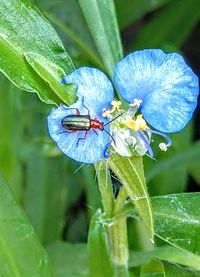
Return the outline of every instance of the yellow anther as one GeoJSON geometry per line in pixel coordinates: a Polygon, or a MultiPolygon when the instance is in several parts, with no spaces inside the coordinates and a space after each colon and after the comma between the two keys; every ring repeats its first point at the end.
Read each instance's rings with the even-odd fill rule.
{"type": "Polygon", "coordinates": [[[142,102],[142,100],[136,99],[135,98],[132,104],[130,104],[131,106],[139,108],[142,102]]]}
{"type": "Polygon", "coordinates": [[[135,120],[131,119],[127,119],[125,123],[126,126],[131,129],[135,131],[136,131],[140,130],[137,128],[139,127],[136,122],[135,120]]]}
{"type": "Polygon", "coordinates": [[[112,108],[111,112],[112,111],[113,112],[117,111],[121,111],[121,108],[120,108],[122,104],[121,101],[118,101],[114,100],[111,102],[112,108]]]}
{"type": "Polygon", "coordinates": [[[144,120],[142,114],[141,114],[137,116],[136,121],[137,123],[138,121],[139,129],[140,130],[145,130],[147,127],[146,121],[144,120]]]}
{"type": "Polygon", "coordinates": [[[136,119],[136,120],[131,119],[131,118],[126,120],[125,125],[129,128],[135,131],[141,130],[145,130],[147,127],[146,121],[143,119],[142,115],[138,115],[136,119]]]}
{"type": "Polygon", "coordinates": [[[111,116],[112,111],[110,110],[108,110],[104,108],[103,111],[102,116],[105,117],[112,118],[112,114],[111,116]]]}

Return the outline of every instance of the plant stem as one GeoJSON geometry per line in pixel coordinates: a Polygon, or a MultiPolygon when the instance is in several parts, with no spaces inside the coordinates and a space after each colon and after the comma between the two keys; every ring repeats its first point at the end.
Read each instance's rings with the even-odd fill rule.
{"type": "Polygon", "coordinates": [[[127,227],[127,218],[125,217],[121,217],[114,221],[113,223],[109,228],[110,242],[112,254],[112,259],[114,264],[115,270],[115,277],[127,277],[129,276],[128,269],[128,248],[127,227]]]}
{"type": "MultiPolygon", "coordinates": [[[[110,245],[110,250],[114,267],[115,277],[129,277],[128,268],[128,249],[127,226],[127,218],[124,216],[120,216],[115,219],[108,227],[108,234],[110,245]]],[[[105,215],[108,218],[114,218],[116,214],[120,213],[124,206],[125,201],[127,197],[127,193],[123,187],[121,188],[116,201],[114,198],[111,179],[110,174],[108,167],[108,162],[102,161],[95,165],[95,168],[97,173],[98,183],[105,215]]]]}
{"type": "Polygon", "coordinates": [[[120,212],[123,208],[125,203],[125,201],[127,197],[127,193],[124,186],[122,186],[119,191],[116,201],[115,200],[114,213],[115,215],[120,212]]]}
{"type": "Polygon", "coordinates": [[[144,176],[143,163],[142,157],[131,156],[131,158],[127,157],[123,157],[116,153],[113,153],[111,157],[108,160],[110,166],[112,170],[123,185],[127,192],[128,196],[134,204],[136,210],[140,217],[144,222],[149,234],[150,238],[153,239],[154,235],[153,216],[150,197],[149,197],[144,176]]]}
{"type": "Polygon", "coordinates": [[[99,189],[101,196],[102,203],[105,215],[107,216],[105,217],[111,217],[113,216],[114,198],[113,192],[112,183],[109,170],[108,169],[108,164],[107,162],[103,160],[96,164],[95,163],[95,168],[97,175],[99,189]]]}

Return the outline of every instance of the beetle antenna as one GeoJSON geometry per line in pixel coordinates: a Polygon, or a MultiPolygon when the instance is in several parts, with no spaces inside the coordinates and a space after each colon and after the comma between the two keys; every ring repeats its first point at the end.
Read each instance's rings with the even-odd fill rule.
{"type": "Polygon", "coordinates": [[[114,118],[105,124],[103,125],[105,126],[109,124],[115,120],[119,117],[125,113],[122,113],[118,115],[114,118]]]}
{"type": "Polygon", "coordinates": [[[105,129],[103,130],[110,136],[116,146],[116,142],[113,136],[105,129]]]}

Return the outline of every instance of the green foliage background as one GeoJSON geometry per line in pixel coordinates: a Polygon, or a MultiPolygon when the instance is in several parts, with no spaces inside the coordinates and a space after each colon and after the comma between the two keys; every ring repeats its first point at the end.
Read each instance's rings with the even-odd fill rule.
{"type": "MultiPolygon", "coordinates": [[[[19,23],[15,7],[9,0],[5,16],[3,6],[0,2],[0,34],[5,28],[4,16],[13,17],[15,29],[11,32],[5,47],[5,40],[0,39],[0,61],[2,70],[19,88],[15,86],[1,73],[0,78],[0,171],[2,176],[0,182],[0,276],[59,276],[112,276],[112,270],[104,244],[103,229],[99,236],[90,225],[89,252],[86,251],[89,223],[97,210],[102,207],[94,167],[86,165],[82,166],[61,154],[57,147],[48,136],[46,118],[55,103],[59,104],[64,101],[68,104],[74,101],[76,87],[70,86],[66,89],[70,98],[63,100],[65,93],[59,83],[64,73],[69,73],[76,67],[88,65],[100,68],[111,77],[114,64],[117,60],[122,58],[122,50],[118,33],[108,28],[105,23],[109,21],[112,27],[117,24],[115,13],[111,18],[108,10],[114,11],[114,3],[121,35],[124,53],[126,54],[137,49],[150,48],[161,48],[167,51],[177,51],[184,55],[196,73],[200,73],[199,39],[200,35],[200,0],[122,0],[112,0],[92,1],[93,5],[87,0],[39,0],[32,1],[55,28],[68,52],[63,51],[61,43],[48,22],[35,20],[35,29],[30,32],[26,20],[21,18],[19,23]],[[54,43],[59,54],[52,58],[51,54],[45,46],[54,43]],[[36,36],[41,36],[43,43],[30,43],[36,36]],[[20,31],[23,35],[23,40],[18,42],[17,35],[20,31]],[[95,32],[101,27],[103,40],[95,32]],[[24,78],[30,78],[29,86],[25,87],[24,78]],[[10,61],[14,65],[9,68],[4,60],[10,61]],[[57,67],[47,61],[49,56],[57,67]],[[49,71],[44,71],[43,64],[47,65],[49,71]],[[93,10],[98,7],[98,18],[93,10]],[[20,76],[22,70],[28,75],[20,76]],[[37,57],[44,54],[43,60],[37,57]],[[51,105],[46,105],[41,99],[51,105]],[[47,34],[42,32],[48,30],[47,34]]],[[[144,159],[144,166],[148,189],[152,199],[155,222],[156,243],[157,249],[150,241],[144,226],[138,221],[128,202],[125,211],[130,215],[128,226],[130,257],[129,262],[130,276],[187,276],[200,276],[200,193],[186,193],[199,191],[200,179],[200,165],[199,116],[197,111],[194,119],[183,132],[172,136],[173,145],[167,153],[161,153],[154,148],[156,160],[144,159]]],[[[113,180],[116,190],[119,184],[113,175],[113,180]]],[[[19,10],[24,8],[20,5],[19,10]]]]}

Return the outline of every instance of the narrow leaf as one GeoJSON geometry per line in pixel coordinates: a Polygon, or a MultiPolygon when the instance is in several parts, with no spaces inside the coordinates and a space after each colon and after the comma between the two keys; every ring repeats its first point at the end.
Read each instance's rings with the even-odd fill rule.
{"type": "Polygon", "coordinates": [[[200,193],[182,193],[180,194],[168,195],[164,196],[154,197],[152,199],[152,203],[154,214],[154,219],[155,233],[161,238],[171,244],[175,246],[186,250],[195,254],[200,254],[200,208],[199,204],[200,200],[200,193]]]}
{"type": "Polygon", "coordinates": [[[96,171],[98,180],[98,186],[101,193],[102,202],[105,214],[107,215],[105,216],[111,217],[112,215],[114,203],[114,198],[113,191],[112,182],[107,162],[102,160],[98,163],[95,166],[96,171]]]}
{"type": "Polygon", "coordinates": [[[12,187],[12,189],[16,198],[19,199],[21,198],[22,181],[21,179],[22,177],[22,166],[21,159],[19,162],[18,151],[15,150],[18,149],[21,142],[20,133],[21,127],[19,117],[20,119],[19,112],[19,94],[16,95],[16,88],[10,84],[10,83],[1,73],[0,80],[0,127],[1,131],[0,142],[0,170],[7,180],[12,187]]]}
{"type": "Polygon", "coordinates": [[[165,277],[165,272],[164,268],[163,263],[157,260],[153,260],[151,261],[147,264],[142,266],[141,268],[140,277],[165,277]]]}
{"type": "Polygon", "coordinates": [[[10,43],[5,34],[0,34],[0,69],[5,75],[7,77],[19,88],[31,92],[37,92],[40,99],[49,104],[55,103],[59,103],[59,100],[57,96],[53,94],[52,90],[49,87],[42,79],[38,77],[36,73],[30,68],[26,62],[24,57],[17,52],[14,45],[10,43]]]}
{"type": "Polygon", "coordinates": [[[159,259],[163,261],[167,261],[171,263],[178,264],[197,270],[200,270],[200,256],[194,254],[185,250],[176,247],[170,246],[162,246],[164,247],[159,247],[147,252],[132,252],[132,250],[129,254],[129,267],[137,267],[148,263],[153,259],[159,259]]]}
{"type": "Polygon", "coordinates": [[[87,246],[88,245],[79,243],[80,244],[73,244],[65,242],[60,241],[56,241],[47,248],[48,253],[51,259],[53,267],[56,277],[68,277],[66,276],[73,277],[88,276],[88,259],[87,246]]]}
{"type": "Polygon", "coordinates": [[[200,272],[198,271],[194,271],[188,268],[177,266],[173,264],[168,263],[164,263],[165,273],[166,273],[166,277],[173,277],[175,276],[180,277],[178,276],[183,277],[198,277],[200,276],[200,272]]]}
{"type": "MultiPolygon", "coordinates": [[[[96,50],[95,46],[87,26],[80,9],[78,2],[71,1],[67,3],[67,10],[63,10],[63,6],[61,2],[62,8],[62,12],[65,18],[64,22],[57,18],[57,14],[61,13],[54,9],[51,13],[45,11],[44,15],[56,26],[63,31],[69,51],[73,53],[74,51],[79,53],[77,61],[80,62],[80,55],[82,56],[96,66],[102,68],[104,67],[100,59],[95,50],[96,50]],[[76,14],[76,17],[73,15],[76,14]],[[51,14],[53,13],[56,15],[51,14]]],[[[76,58],[77,53],[74,57],[76,58]]]]}
{"type": "Polygon", "coordinates": [[[31,225],[21,210],[18,206],[10,190],[5,182],[1,176],[0,178],[0,276],[10,277],[11,276],[15,277],[40,276],[53,276],[48,258],[45,252],[37,238],[31,225]]]}
{"type": "Polygon", "coordinates": [[[46,245],[54,241],[59,239],[61,235],[64,222],[64,217],[66,206],[66,199],[67,191],[66,182],[64,182],[65,176],[63,168],[64,168],[63,157],[49,158],[42,157],[39,155],[35,155],[35,157],[30,157],[26,164],[26,169],[27,167],[25,178],[26,182],[26,186],[24,190],[24,199],[23,206],[29,217],[38,236],[42,243],[46,245]]]}
{"type": "Polygon", "coordinates": [[[114,3],[113,0],[108,0],[110,1],[104,0],[79,0],[79,2],[86,20],[93,37],[102,59],[109,74],[112,79],[113,75],[113,71],[115,63],[122,58],[122,49],[118,27],[116,16],[114,3]]]}
{"type": "Polygon", "coordinates": [[[33,71],[24,58],[24,52],[32,52],[44,56],[45,58],[63,69],[66,74],[70,73],[74,68],[74,67],[58,36],[53,28],[37,9],[26,2],[19,0],[2,0],[0,7],[0,69],[15,85],[24,90],[38,93],[39,97],[44,101],[48,103],[61,103],[62,101],[55,94],[48,84],[33,71]]]}
{"type": "Polygon", "coordinates": [[[200,164],[200,160],[198,163],[196,160],[196,166],[195,164],[193,165],[192,163],[189,169],[189,173],[192,178],[196,181],[196,183],[200,185],[200,170],[199,172],[200,164]]]}
{"type": "Polygon", "coordinates": [[[170,0],[143,0],[122,0],[124,1],[119,0],[115,0],[116,9],[119,23],[120,29],[124,29],[125,28],[130,24],[132,24],[138,20],[146,14],[160,7],[170,1],[170,0]]]}
{"type": "Polygon", "coordinates": [[[76,98],[76,88],[77,87],[72,84],[66,85],[61,84],[61,81],[65,74],[64,70],[52,62],[48,60],[44,57],[38,54],[37,54],[29,52],[24,54],[26,58],[26,59],[33,69],[39,74],[42,79],[46,81],[54,92],[62,101],[68,105],[69,105],[75,102],[76,98]]]}
{"type": "Polygon", "coordinates": [[[152,211],[150,199],[147,190],[144,175],[142,160],[142,158],[140,157],[125,158],[117,154],[113,154],[108,160],[111,168],[116,175],[124,186],[126,190],[128,195],[133,202],[136,208],[148,231],[151,238],[154,236],[152,211]]]}
{"type": "Polygon", "coordinates": [[[200,141],[198,141],[191,145],[187,148],[181,152],[175,153],[174,155],[167,159],[159,162],[160,163],[155,164],[147,176],[147,181],[149,181],[153,178],[159,174],[163,172],[169,172],[176,167],[176,169],[179,169],[185,166],[185,167],[189,169],[192,165],[199,165],[200,147],[200,141]]]}
{"type": "Polygon", "coordinates": [[[108,250],[109,248],[107,235],[106,231],[106,227],[102,223],[102,218],[101,220],[102,215],[100,211],[98,210],[94,215],[91,221],[90,225],[88,241],[89,249],[89,258],[90,276],[101,277],[103,276],[108,277],[113,276],[113,270],[108,250]]]}
{"type": "Polygon", "coordinates": [[[96,178],[95,177],[96,175],[95,170],[93,165],[87,165],[87,167],[82,167],[81,170],[82,185],[84,188],[84,189],[86,196],[88,208],[89,218],[91,218],[93,214],[93,211],[101,208],[102,207],[101,202],[100,195],[96,178]]]}
{"type": "MultiPolygon", "coordinates": [[[[172,145],[167,152],[162,152],[157,146],[155,150],[157,150],[155,154],[157,161],[150,159],[147,156],[144,163],[145,168],[146,176],[147,183],[149,184],[151,195],[163,195],[167,194],[184,192],[186,190],[188,178],[188,165],[193,162],[191,160],[198,161],[197,154],[196,156],[197,147],[192,144],[193,130],[193,124],[190,123],[181,133],[175,134],[171,136],[172,141],[172,145]],[[193,151],[194,156],[190,155],[193,151]],[[176,178],[173,177],[176,176],[176,178]]],[[[158,145],[160,141],[159,142],[154,144],[158,145]]]]}
{"type": "Polygon", "coordinates": [[[134,48],[160,47],[171,50],[176,50],[180,48],[194,27],[197,23],[200,17],[199,0],[190,0],[192,1],[184,0],[177,0],[175,1],[171,1],[165,9],[143,28],[133,45],[134,48]]]}

